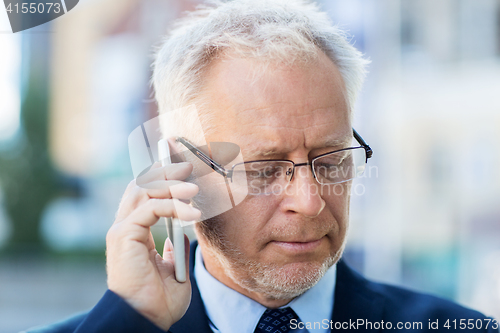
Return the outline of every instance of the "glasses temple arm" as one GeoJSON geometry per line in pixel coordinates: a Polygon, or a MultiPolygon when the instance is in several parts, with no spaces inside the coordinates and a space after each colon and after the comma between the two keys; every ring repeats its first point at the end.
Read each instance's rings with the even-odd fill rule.
{"type": "Polygon", "coordinates": [[[228,172],[226,169],[219,164],[214,161],[200,150],[194,146],[186,140],[180,137],[179,136],[176,140],[176,141],[181,143],[200,159],[202,161],[208,166],[212,168],[215,171],[225,177],[227,176],[228,172]]]}
{"type": "Polygon", "coordinates": [[[365,149],[367,157],[367,159],[371,158],[373,154],[373,150],[371,148],[363,139],[357,132],[353,127],[353,135],[354,137],[365,149]]]}

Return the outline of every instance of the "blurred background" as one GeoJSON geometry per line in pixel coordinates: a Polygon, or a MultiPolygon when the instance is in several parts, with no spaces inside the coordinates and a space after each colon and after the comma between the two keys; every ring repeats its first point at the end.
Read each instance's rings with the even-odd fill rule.
{"type": "MultiPolygon", "coordinates": [[[[359,180],[352,200],[350,237],[345,256],[349,263],[368,277],[445,297],[500,319],[500,0],[324,0],[319,3],[339,25],[352,35],[352,43],[371,59],[370,72],[356,110],[354,126],[374,150],[366,177],[359,180]]],[[[157,114],[148,83],[153,50],[174,19],[196,6],[196,0],[83,0],[69,13],[54,21],[17,34],[11,34],[6,12],[0,8],[0,332],[15,332],[36,325],[46,324],[92,307],[106,290],[104,246],[106,231],[112,223],[122,192],[133,177],[126,139],[133,129],[157,114]]],[[[165,235],[164,228],[155,228],[155,236],[162,245],[165,235]]]]}

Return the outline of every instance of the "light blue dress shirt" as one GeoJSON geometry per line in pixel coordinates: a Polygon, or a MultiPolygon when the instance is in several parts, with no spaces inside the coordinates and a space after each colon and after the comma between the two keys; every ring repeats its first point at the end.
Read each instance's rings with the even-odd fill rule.
{"type": "MultiPolygon", "coordinates": [[[[257,302],[228,287],[213,277],[206,269],[204,265],[200,248],[198,245],[195,256],[195,278],[211,324],[211,329],[216,333],[253,333],[255,328],[266,308],[257,302]]],[[[329,324],[332,314],[334,302],[334,293],[336,281],[336,264],[330,268],[322,279],[313,287],[283,307],[291,307],[299,317],[300,321],[311,326],[315,324],[316,328],[305,330],[294,330],[294,332],[326,333],[330,332],[329,324]]]]}

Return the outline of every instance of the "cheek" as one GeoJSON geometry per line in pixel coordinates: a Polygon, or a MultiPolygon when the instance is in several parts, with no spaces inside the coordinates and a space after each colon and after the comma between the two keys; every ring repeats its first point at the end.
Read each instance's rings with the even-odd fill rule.
{"type": "Polygon", "coordinates": [[[341,229],[347,225],[349,217],[350,191],[350,182],[345,184],[338,184],[329,188],[329,189],[323,191],[323,198],[326,203],[326,207],[331,215],[335,218],[341,229]]]}
{"type": "Polygon", "coordinates": [[[225,228],[226,234],[234,247],[239,249],[244,252],[257,252],[266,235],[265,231],[267,222],[271,219],[279,204],[267,197],[257,196],[246,198],[243,202],[224,214],[225,228]]]}
{"type": "Polygon", "coordinates": [[[234,195],[231,197],[232,192],[227,190],[228,188],[222,176],[214,172],[210,174],[197,179],[195,182],[199,187],[199,192],[193,199],[193,200],[201,210],[203,219],[211,218],[227,212],[233,209],[234,195]]]}

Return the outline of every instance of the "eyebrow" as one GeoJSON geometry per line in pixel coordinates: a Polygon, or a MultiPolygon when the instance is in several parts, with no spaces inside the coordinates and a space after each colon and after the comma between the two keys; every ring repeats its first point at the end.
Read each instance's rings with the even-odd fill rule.
{"type": "Polygon", "coordinates": [[[350,144],[353,138],[352,132],[351,134],[340,139],[333,139],[327,140],[325,145],[323,146],[326,147],[332,147],[341,146],[346,144],[350,144]]]}
{"type": "MultiPolygon", "coordinates": [[[[245,159],[255,159],[267,157],[277,155],[284,152],[280,151],[278,147],[270,147],[266,148],[258,147],[247,148],[244,153],[245,159]]],[[[353,136],[351,135],[345,137],[340,139],[330,139],[325,142],[323,147],[319,147],[312,149],[315,150],[323,149],[325,148],[342,146],[348,144],[352,141],[353,136]]]]}
{"type": "Polygon", "coordinates": [[[257,146],[258,147],[253,146],[255,147],[245,149],[244,152],[242,149],[242,152],[245,157],[245,159],[257,159],[262,157],[266,157],[274,155],[276,155],[279,153],[278,148],[274,147],[264,148],[257,146]]]}

